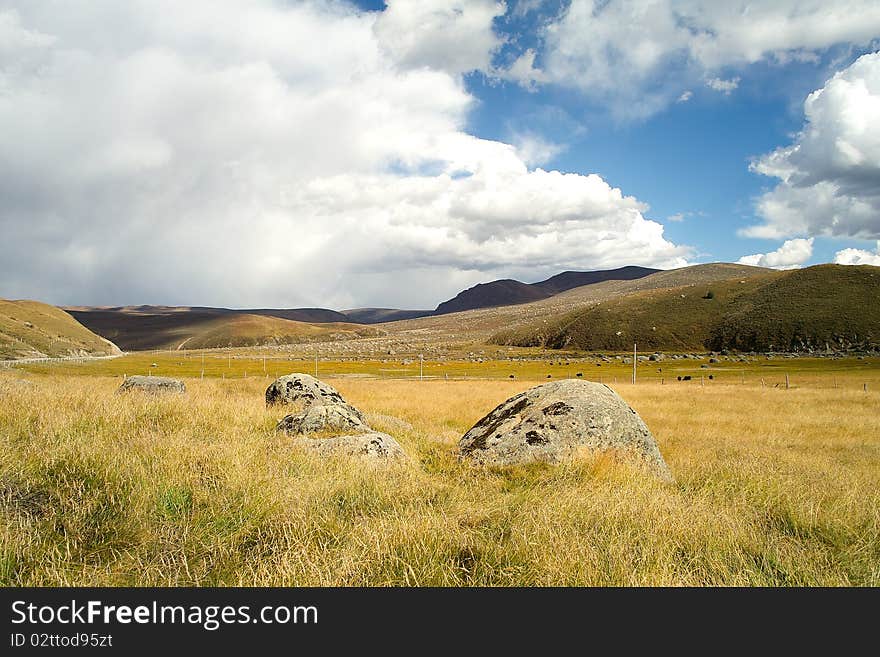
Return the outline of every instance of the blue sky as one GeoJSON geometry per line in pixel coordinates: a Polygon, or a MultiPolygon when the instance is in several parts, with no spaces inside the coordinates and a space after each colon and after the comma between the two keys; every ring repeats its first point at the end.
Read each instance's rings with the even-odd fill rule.
{"type": "MultiPolygon", "coordinates": [[[[693,261],[734,261],[746,254],[771,251],[779,245],[779,240],[740,236],[737,231],[757,222],[753,200],[773,186],[773,180],[749,169],[751,160],[790,143],[804,125],[803,100],[835,74],[878,45],[874,42],[864,45],[842,42],[815,51],[813,61],[763,62],[727,69],[728,77],[740,77],[736,90],[727,95],[699,85],[683,85],[681,90],[693,93],[687,102],[676,102],[647,117],[623,120],[597,101],[559,85],[544,85],[532,90],[481,71],[465,75],[467,89],[480,101],[468,117],[467,130],[478,137],[509,142],[515,133],[533,133],[562,147],[561,151],[540,166],[571,172],[598,173],[612,185],[651,205],[645,216],[663,223],[669,239],[696,247],[693,261]]],[[[494,29],[512,42],[499,49],[494,58],[496,63],[508,61],[527,48],[541,48],[541,23],[566,11],[568,3],[562,0],[537,3],[540,9],[520,18],[514,15],[518,2],[508,2],[508,11],[494,21],[494,29]]],[[[834,261],[835,253],[846,247],[865,248],[867,240],[818,237],[814,242],[812,255],[803,265],[834,261]]],[[[356,3],[369,11],[383,11],[385,1],[365,1],[356,3]]]]}
{"type": "Polygon", "coordinates": [[[533,282],[567,269],[605,269],[631,264],[667,268],[720,260],[787,269],[823,262],[880,265],[880,4],[873,0],[722,2],[710,0],[397,0],[378,2],[339,0],[131,0],[123,2],[8,0],[0,8],[0,231],[14,248],[0,258],[0,296],[87,305],[169,304],[244,307],[431,307],[478,282],[510,277],[533,282]]]}

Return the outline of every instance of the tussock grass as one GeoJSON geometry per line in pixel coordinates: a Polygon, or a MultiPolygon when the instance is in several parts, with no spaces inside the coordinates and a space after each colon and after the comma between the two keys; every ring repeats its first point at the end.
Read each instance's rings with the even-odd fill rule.
{"type": "Polygon", "coordinates": [[[560,467],[535,466],[497,470],[477,469],[457,462],[452,451],[459,436],[496,404],[532,384],[522,381],[395,381],[339,379],[332,382],[380,430],[392,434],[413,458],[402,466],[369,466],[343,458],[325,461],[298,450],[272,429],[284,411],[263,406],[264,380],[190,380],[184,396],[114,395],[120,378],[28,375],[32,385],[14,384],[19,372],[0,376],[0,584],[9,585],[877,585],[880,581],[880,422],[878,393],[828,388],[786,390],[727,385],[701,388],[650,384],[617,386],[653,431],[677,481],[667,486],[606,456],[560,467]]]}

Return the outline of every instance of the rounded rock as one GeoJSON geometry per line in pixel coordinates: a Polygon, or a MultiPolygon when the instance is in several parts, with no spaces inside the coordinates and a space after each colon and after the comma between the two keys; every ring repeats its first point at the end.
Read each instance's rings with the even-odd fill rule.
{"type": "Polygon", "coordinates": [[[299,412],[287,415],[276,425],[276,431],[282,431],[293,434],[302,434],[335,431],[359,431],[366,432],[370,430],[362,415],[358,410],[346,403],[342,402],[328,405],[308,405],[299,412]]]}
{"type": "Polygon", "coordinates": [[[607,385],[577,380],[564,380],[536,386],[505,401],[474,425],[459,441],[459,457],[478,464],[503,466],[539,462],[554,464],[572,460],[585,451],[594,453],[612,451],[631,454],[644,463],[663,480],[672,481],[672,476],[649,429],[635,411],[607,385]]]}
{"type": "Polygon", "coordinates": [[[346,435],[328,438],[298,438],[294,441],[295,445],[305,448],[322,457],[328,457],[338,455],[364,457],[373,460],[400,460],[406,457],[405,453],[397,441],[387,434],[375,432],[353,435],[346,435]]]}
{"type": "Polygon", "coordinates": [[[310,375],[301,373],[293,373],[277,378],[267,389],[265,395],[266,405],[289,404],[316,405],[326,405],[345,402],[340,393],[328,384],[310,375]]]}
{"type": "Polygon", "coordinates": [[[186,386],[182,381],[167,377],[143,376],[136,375],[127,377],[117,390],[117,393],[121,393],[136,390],[152,393],[176,393],[181,394],[186,392],[186,386]]]}

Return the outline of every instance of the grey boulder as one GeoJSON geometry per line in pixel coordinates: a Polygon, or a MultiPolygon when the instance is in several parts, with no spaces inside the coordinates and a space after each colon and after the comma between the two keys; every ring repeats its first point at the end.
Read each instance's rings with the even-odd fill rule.
{"type": "Polygon", "coordinates": [[[136,390],[153,393],[185,393],[186,387],[182,381],[176,379],[165,377],[143,376],[136,375],[127,377],[117,390],[117,393],[121,393],[136,390]]]}
{"type": "Polygon", "coordinates": [[[328,405],[308,405],[299,412],[287,415],[276,425],[276,431],[282,431],[293,434],[299,434],[338,431],[346,432],[351,431],[369,432],[370,429],[359,410],[346,403],[342,402],[328,405]]]}
{"type": "Polygon", "coordinates": [[[294,373],[277,378],[267,389],[265,395],[266,405],[288,405],[292,404],[311,405],[326,405],[346,402],[339,393],[331,386],[310,375],[301,373],[294,373]]]}
{"type": "Polygon", "coordinates": [[[645,464],[663,480],[672,481],[672,476],[649,429],[635,411],[618,395],[606,385],[578,380],[564,380],[536,386],[505,401],[474,425],[459,441],[459,455],[461,459],[484,465],[504,466],[536,462],[555,464],[574,459],[581,453],[612,451],[630,454],[645,464]]]}
{"type": "Polygon", "coordinates": [[[304,448],[320,456],[325,457],[340,455],[348,456],[365,457],[371,460],[399,460],[405,458],[405,453],[397,441],[387,434],[376,432],[371,432],[355,435],[345,435],[328,438],[314,438],[302,437],[294,440],[294,445],[304,448]]]}

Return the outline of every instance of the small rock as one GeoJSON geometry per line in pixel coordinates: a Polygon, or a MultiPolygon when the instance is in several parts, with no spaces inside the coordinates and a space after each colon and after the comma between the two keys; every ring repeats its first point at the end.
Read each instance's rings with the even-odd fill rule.
{"type": "Polygon", "coordinates": [[[117,394],[134,390],[139,390],[152,393],[163,393],[167,392],[180,393],[185,393],[186,389],[185,385],[182,381],[175,379],[166,377],[138,376],[131,376],[126,378],[117,390],[117,394]]]}
{"type": "Polygon", "coordinates": [[[310,404],[297,413],[287,415],[276,425],[276,431],[282,431],[293,434],[313,433],[337,430],[344,431],[370,431],[369,427],[359,411],[347,403],[320,405],[310,404]]]}
{"type": "Polygon", "coordinates": [[[268,388],[265,393],[266,405],[272,405],[280,404],[284,405],[299,403],[306,405],[314,404],[323,405],[338,403],[346,403],[338,391],[331,386],[307,374],[294,373],[277,378],[268,388]]]}
{"type": "Polygon", "coordinates": [[[387,434],[375,432],[353,435],[346,435],[328,438],[314,438],[302,437],[294,440],[294,445],[307,449],[323,457],[338,455],[365,457],[374,460],[398,460],[406,457],[405,453],[397,441],[387,434]]]}

